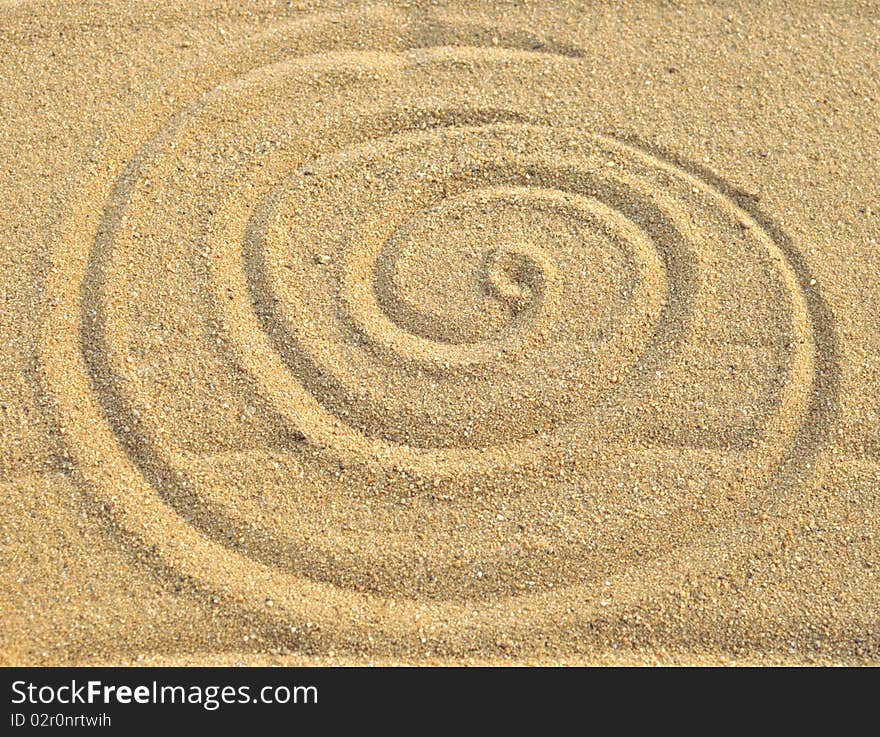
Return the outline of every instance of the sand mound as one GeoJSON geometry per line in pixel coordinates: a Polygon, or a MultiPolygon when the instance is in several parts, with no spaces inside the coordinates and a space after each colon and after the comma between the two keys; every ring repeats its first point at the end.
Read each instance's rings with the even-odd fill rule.
{"type": "MultiPolygon", "coordinates": [[[[706,661],[727,660],[877,658],[877,579],[877,353],[880,325],[855,318],[842,345],[841,318],[880,298],[880,265],[854,234],[847,242],[860,279],[847,284],[835,270],[834,241],[822,232],[847,196],[840,189],[794,206],[809,141],[790,154],[759,99],[728,108],[729,67],[704,50],[710,87],[703,102],[678,87],[684,70],[649,48],[667,10],[646,8],[649,19],[620,36],[608,10],[589,36],[580,9],[543,7],[512,14],[381,8],[354,11],[178,18],[170,8],[142,12],[190,40],[160,41],[155,27],[125,56],[132,67],[155,45],[155,66],[135,74],[139,95],[124,105],[112,100],[111,56],[97,56],[96,133],[80,133],[70,151],[56,139],[27,162],[35,178],[54,157],[65,165],[41,184],[52,192],[3,268],[14,315],[4,320],[4,378],[19,425],[4,448],[10,499],[4,526],[12,563],[4,588],[15,627],[4,635],[10,662],[89,660],[210,661],[303,652],[320,657],[495,658],[706,661]],[[83,524],[96,545],[62,546],[65,563],[84,571],[115,565],[98,611],[124,607],[126,623],[72,627],[52,637],[25,623],[31,608],[68,626],[78,615],[26,597],[33,576],[58,576],[41,544],[35,504],[45,505],[62,535],[83,524]],[[168,618],[157,633],[143,620],[141,599],[168,618]],[[760,140],[779,155],[735,160],[760,140]],[[658,68],[639,74],[633,55],[658,68]]],[[[678,16],[672,37],[721,39],[744,21],[695,10],[702,35],[678,16]]],[[[856,108],[874,127],[843,130],[830,145],[867,150],[878,137],[875,89],[856,108]]],[[[29,37],[39,17],[9,8],[10,27],[29,37]]],[[[58,115],[77,122],[76,92],[52,100],[58,115]]],[[[863,161],[855,173],[876,203],[877,186],[863,161]]],[[[76,613],[88,597],[77,579],[66,590],[76,613]]],[[[870,207],[844,228],[877,228],[870,207]]],[[[28,215],[23,201],[3,225],[13,232],[28,215]]],[[[844,186],[815,165],[816,188],[844,186]]],[[[790,84],[802,71],[788,59],[782,66],[790,84]]],[[[71,71],[86,58],[73,38],[71,71]]],[[[24,69],[32,62],[25,46],[14,47],[24,69]]],[[[41,118],[22,107],[21,125],[41,118]]]]}

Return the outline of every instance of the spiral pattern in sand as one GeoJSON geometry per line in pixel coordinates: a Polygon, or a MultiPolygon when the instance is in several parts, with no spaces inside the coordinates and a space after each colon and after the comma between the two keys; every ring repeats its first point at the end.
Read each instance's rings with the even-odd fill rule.
{"type": "Polygon", "coordinates": [[[170,569],[274,622],[311,621],[359,637],[343,613],[354,606],[374,612],[376,629],[411,638],[419,620],[443,621],[452,633],[484,628],[490,610],[509,609],[512,628],[530,625],[530,611],[575,617],[588,606],[608,553],[636,562],[647,539],[669,551],[701,533],[700,506],[715,502],[732,521],[741,500],[730,494],[732,481],[747,476],[754,494],[768,493],[808,417],[815,390],[816,328],[798,279],[783,250],[759,222],[720,190],[682,167],[584,124],[576,49],[545,43],[536,52],[502,41],[488,48],[468,44],[472,29],[450,27],[448,47],[371,50],[321,49],[323,22],[315,20],[265,37],[205,70],[181,71],[181,88],[197,79],[203,92],[181,105],[172,89],[157,98],[168,108],[121,133],[125,170],[95,184],[84,200],[107,197],[101,222],[73,216],[64,258],[52,278],[55,323],[44,345],[44,366],[69,443],[94,494],[114,503],[122,528],[170,569]],[[398,615],[384,622],[381,613],[393,597],[398,615]]]}

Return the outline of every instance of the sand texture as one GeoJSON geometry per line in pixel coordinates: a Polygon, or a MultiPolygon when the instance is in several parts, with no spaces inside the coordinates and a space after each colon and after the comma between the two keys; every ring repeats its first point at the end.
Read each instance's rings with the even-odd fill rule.
{"type": "Polygon", "coordinates": [[[0,488],[0,660],[7,664],[168,663],[853,663],[880,663],[880,6],[873,2],[417,2],[382,4],[290,2],[108,2],[0,2],[0,488]]]}

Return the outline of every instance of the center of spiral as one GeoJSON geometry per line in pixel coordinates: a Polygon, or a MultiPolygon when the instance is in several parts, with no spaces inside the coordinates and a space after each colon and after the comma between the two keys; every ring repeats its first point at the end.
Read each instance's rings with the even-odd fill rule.
{"type": "Polygon", "coordinates": [[[489,294],[500,302],[507,304],[515,315],[521,313],[540,300],[548,282],[557,276],[554,263],[538,249],[528,244],[516,243],[488,251],[485,260],[485,286],[489,294]]]}
{"type": "Polygon", "coordinates": [[[528,189],[510,187],[490,187],[446,199],[414,213],[391,234],[376,257],[372,293],[384,316],[402,331],[438,345],[468,346],[509,339],[529,329],[528,324],[540,318],[559,279],[553,252],[555,242],[543,234],[566,228],[565,220],[549,210],[532,207],[534,198],[528,189]]]}

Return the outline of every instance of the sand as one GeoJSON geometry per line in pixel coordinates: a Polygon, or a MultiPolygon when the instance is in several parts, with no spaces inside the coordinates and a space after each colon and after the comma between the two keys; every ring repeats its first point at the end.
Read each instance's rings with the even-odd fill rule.
{"type": "Polygon", "coordinates": [[[487,3],[109,2],[0,4],[0,341],[0,545],[0,659],[5,664],[680,664],[878,664],[880,657],[880,12],[874,2],[658,3],[487,3]]]}

